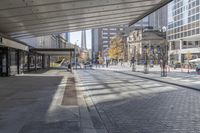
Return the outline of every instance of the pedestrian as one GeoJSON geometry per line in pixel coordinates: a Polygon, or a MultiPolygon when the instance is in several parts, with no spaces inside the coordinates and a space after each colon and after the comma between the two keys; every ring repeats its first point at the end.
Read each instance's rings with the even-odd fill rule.
{"type": "Polygon", "coordinates": [[[135,58],[133,57],[132,57],[130,65],[131,68],[132,64],[133,66],[135,62],[135,58]]]}
{"type": "Polygon", "coordinates": [[[109,65],[109,61],[107,59],[106,61],[106,67],[108,68],[109,65]]]}
{"type": "Polygon", "coordinates": [[[123,60],[121,60],[121,66],[123,66],[123,60]]]}
{"type": "Polygon", "coordinates": [[[68,71],[71,71],[71,63],[68,63],[68,71]]]}

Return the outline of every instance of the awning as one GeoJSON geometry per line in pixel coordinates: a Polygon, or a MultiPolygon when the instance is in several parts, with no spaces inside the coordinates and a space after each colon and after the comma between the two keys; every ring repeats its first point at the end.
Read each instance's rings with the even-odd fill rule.
{"type": "Polygon", "coordinates": [[[190,63],[200,63],[200,58],[196,58],[198,59],[189,60],[190,63]]]}
{"type": "Polygon", "coordinates": [[[131,25],[135,23],[144,17],[172,0],[0,0],[0,32],[4,33],[11,36],[15,38],[21,38],[46,35],[54,33],[58,33],[74,31],[78,31],[78,30],[95,28],[111,26],[120,25],[131,25]]]}
{"type": "Polygon", "coordinates": [[[70,53],[73,55],[75,51],[75,48],[34,48],[36,49],[31,49],[31,51],[33,51],[37,53],[46,55],[55,56],[70,56],[70,53]]]}
{"type": "Polygon", "coordinates": [[[1,38],[0,46],[8,47],[18,49],[25,51],[29,51],[29,47],[21,43],[11,40],[5,38],[1,38]]]}

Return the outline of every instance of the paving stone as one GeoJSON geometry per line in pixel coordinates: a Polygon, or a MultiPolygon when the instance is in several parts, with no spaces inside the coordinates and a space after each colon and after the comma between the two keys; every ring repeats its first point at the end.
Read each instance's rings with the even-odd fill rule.
{"type": "Polygon", "coordinates": [[[78,72],[83,83],[86,87],[85,91],[87,91],[89,97],[93,99],[103,121],[110,133],[187,133],[200,132],[200,92],[189,89],[174,86],[158,82],[140,78],[112,71],[96,70],[94,71],[86,70],[84,71],[78,71],[78,72]]]}

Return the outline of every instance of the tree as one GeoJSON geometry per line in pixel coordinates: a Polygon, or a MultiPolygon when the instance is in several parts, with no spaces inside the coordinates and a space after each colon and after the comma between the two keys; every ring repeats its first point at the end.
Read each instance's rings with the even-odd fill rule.
{"type": "Polygon", "coordinates": [[[188,61],[189,64],[189,60],[193,59],[192,58],[192,53],[188,52],[187,51],[186,57],[188,61]]]}
{"type": "Polygon", "coordinates": [[[124,46],[123,38],[119,36],[115,36],[117,37],[112,38],[110,42],[110,45],[108,53],[110,58],[113,59],[122,59],[123,58],[124,46]]]}
{"type": "Polygon", "coordinates": [[[186,56],[188,64],[188,74],[189,72],[190,67],[189,60],[193,59],[192,58],[192,53],[188,52],[187,52],[186,56]]]}

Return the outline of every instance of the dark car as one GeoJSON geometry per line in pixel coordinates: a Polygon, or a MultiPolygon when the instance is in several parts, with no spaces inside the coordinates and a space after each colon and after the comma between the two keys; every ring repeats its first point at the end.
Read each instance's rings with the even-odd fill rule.
{"type": "Polygon", "coordinates": [[[86,62],[85,64],[84,62],[84,67],[87,68],[88,67],[92,68],[92,63],[90,62],[86,62]]]}
{"type": "Polygon", "coordinates": [[[80,68],[81,68],[81,66],[79,62],[75,63],[74,61],[72,64],[73,67],[77,67],[76,66],[80,68]]]}
{"type": "Polygon", "coordinates": [[[199,63],[196,67],[196,72],[200,73],[200,65],[199,63]]]}

